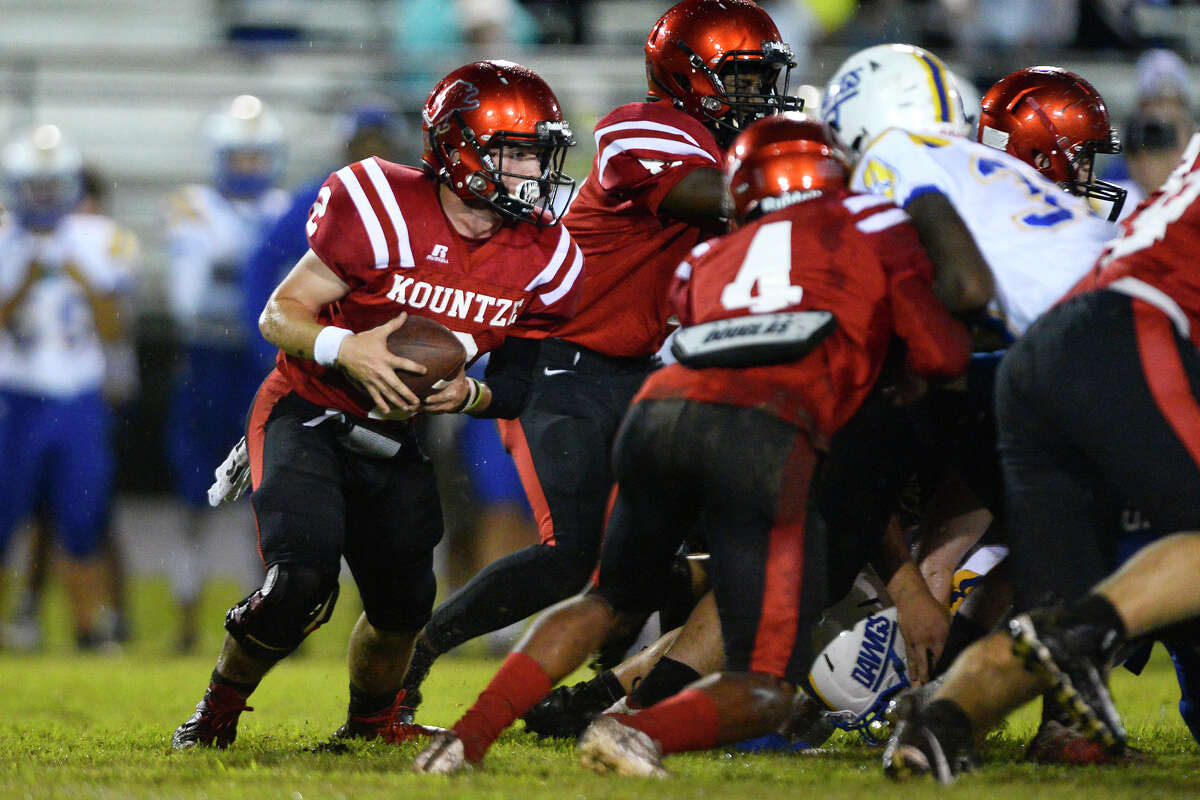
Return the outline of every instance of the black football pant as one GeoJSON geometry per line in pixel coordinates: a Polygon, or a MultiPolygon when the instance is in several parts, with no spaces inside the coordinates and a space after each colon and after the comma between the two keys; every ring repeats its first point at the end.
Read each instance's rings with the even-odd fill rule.
{"type": "Polygon", "coordinates": [[[1200,352],[1174,328],[1168,316],[1155,307],[1110,289],[1077,296],[1046,313],[1006,355],[997,378],[997,416],[1015,604],[1018,609],[1080,596],[1113,570],[1121,528],[1118,523],[1123,502],[1143,513],[1161,533],[1200,529],[1200,352]]]}
{"type": "Polygon", "coordinates": [[[717,602],[728,670],[776,675],[794,683],[804,677],[811,663],[810,629],[825,606],[828,559],[823,528],[811,525],[809,490],[818,460],[807,432],[756,408],[672,399],[640,401],[631,409],[618,437],[614,460],[621,489],[605,539],[599,577],[599,593],[620,613],[648,613],[661,605],[673,555],[688,536],[708,541],[711,557],[708,570],[717,602]]]}
{"type": "Polygon", "coordinates": [[[611,465],[611,448],[618,428],[632,398],[651,369],[651,359],[608,357],[564,341],[549,339],[542,344],[529,404],[518,419],[499,421],[504,444],[513,457],[539,527],[540,542],[491,563],[435,611],[423,634],[436,653],[444,652],[469,640],[521,620],[583,589],[596,566],[614,482],[611,465]]]}

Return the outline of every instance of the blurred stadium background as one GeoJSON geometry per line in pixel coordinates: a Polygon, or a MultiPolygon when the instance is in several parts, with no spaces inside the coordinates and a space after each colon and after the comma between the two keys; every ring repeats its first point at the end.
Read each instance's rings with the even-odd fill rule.
{"type": "MultiPolygon", "coordinates": [[[[118,433],[121,489],[143,505],[118,508],[119,528],[155,528],[141,517],[123,524],[130,509],[155,514],[152,498],[168,491],[159,433],[175,347],[162,293],[167,268],[161,233],[164,198],[183,183],[208,181],[212,160],[200,137],[201,122],[224,102],[241,92],[259,95],[283,121],[289,148],[285,187],[291,189],[341,165],[343,113],[357,103],[387,99],[404,118],[404,161],[413,162],[421,150],[418,109],[433,81],[453,67],[477,58],[512,58],[536,70],[554,87],[579,138],[568,169],[579,180],[586,174],[595,148],[589,133],[597,118],[616,105],[641,98],[645,88],[641,47],[652,23],[671,3],[665,0],[202,0],[0,0],[0,131],[6,138],[36,122],[55,122],[83,150],[86,160],[104,176],[110,214],[138,234],[143,250],[137,333],[144,394],[118,433]]],[[[912,41],[932,49],[979,88],[1011,70],[1041,62],[1063,66],[1086,76],[1105,96],[1118,123],[1131,111],[1138,93],[1137,56],[1148,47],[1171,47],[1190,65],[1200,50],[1200,5],[1158,0],[764,0],[801,62],[792,82],[821,85],[846,55],[860,47],[886,41],[912,41]]],[[[135,568],[170,557],[142,544],[131,550],[135,568]]],[[[1184,75],[1195,109],[1196,85],[1184,75]]]]}

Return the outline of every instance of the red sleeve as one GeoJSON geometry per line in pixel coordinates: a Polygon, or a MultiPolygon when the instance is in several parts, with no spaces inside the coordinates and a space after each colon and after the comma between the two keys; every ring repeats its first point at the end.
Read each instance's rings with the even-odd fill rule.
{"type": "Polygon", "coordinates": [[[678,320],[681,326],[695,325],[695,311],[691,302],[691,278],[693,270],[693,263],[704,255],[711,247],[711,242],[702,242],[692,249],[687,259],[679,264],[674,273],[668,289],[668,307],[678,320]]]}
{"type": "Polygon", "coordinates": [[[558,234],[544,266],[527,286],[532,295],[529,303],[517,322],[515,327],[527,331],[546,331],[573,317],[577,309],[582,286],[585,261],[582,251],[571,237],[566,226],[561,224],[550,230],[558,234]]]}
{"type": "Polygon", "coordinates": [[[597,148],[595,168],[597,179],[604,190],[638,203],[655,215],[662,201],[683,178],[699,167],[721,169],[723,156],[710,132],[691,117],[662,103],[643,103],[621,107],[603,119],[594,132],[597,148]]]}
{"type": "Polygon", "coordinates": [[[933,267],[921,245],[916,231],[902,210],[889,204],[873,207],[855,221],[860,230],[866,229],[887,276],[889,301],[895,333],[907,343],[906,366],[915,373],[928,377],[949,378],[959,375],[965,370],[970,356],[971,342],[966,326],[951,316],[932,292],[933,267]]]}
{"type": "MultiPolygon", "coordinates": [[[[372,244],[364,221],[350,191],[340,176],[351,168],[346,167],[329,176],[321,188],[310,212],[306,230],[310,247],[326,266],[350,286],[361,285],[369,273],[377,267],[376,249],[372,244]]],[[[386,257],[383,266],[387,265],[386,257]]]]}

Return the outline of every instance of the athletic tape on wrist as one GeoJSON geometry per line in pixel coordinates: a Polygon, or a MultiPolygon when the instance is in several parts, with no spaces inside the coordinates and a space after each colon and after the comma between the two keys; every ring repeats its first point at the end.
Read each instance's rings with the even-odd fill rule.
{"type": "Polygon", "coordinates": [[[483,383],[473,378],[468,378],[471,388],[472,395],[469,400],[463,408],[461,413],[468,413],[474,410],[479,404],[483,397],[483,383]]]}
{"type": "Polygon", "coordinates": [[[317,335],[314,342],[314,360],[319,364],[325,367],[335,367],[342,340],[354,334],[352,331],[334,326],[325,326],[317,335]]]}

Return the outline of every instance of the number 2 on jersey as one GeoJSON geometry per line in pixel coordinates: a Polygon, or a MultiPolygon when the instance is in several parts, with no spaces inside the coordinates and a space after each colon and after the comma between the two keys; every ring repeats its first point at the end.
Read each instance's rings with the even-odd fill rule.
{"type": "Polygon", "coordinates": [[[306,231],[309,236],[313,236],[317,228],[317,222],[325,213],[331,194],[331,190],[329,186],[323,186],[320,191],[310,211],[310,214],[306,224],[306,231]]]}
{"type": "Polygon", "coordinates": [[[751,313],[766,313],[780,310],[798,304],[803,296],[803,287],[791,285],[791,220],[785,220],[764,225],[755,233],[735,279],[724,287],[721,296],[721,303],[728,310],[748,309],[751,313]]]}

